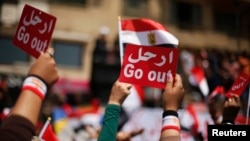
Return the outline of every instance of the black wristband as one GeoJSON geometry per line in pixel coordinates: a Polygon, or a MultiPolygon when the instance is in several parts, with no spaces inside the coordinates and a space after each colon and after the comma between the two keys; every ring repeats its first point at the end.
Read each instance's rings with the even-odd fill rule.
{"type": "Polygon", "coordinates": [[[167,110],[163,112],[163,117],[170,116],[168,115],[175,116],[178,118],[178,114],[177,111],[171,110],[167,110]]]}
{"type": "Polygon", "coordinates": [[[234,125],[234,121],[228,120],[223,120],[222,123],[222,125],[234,125]]]}

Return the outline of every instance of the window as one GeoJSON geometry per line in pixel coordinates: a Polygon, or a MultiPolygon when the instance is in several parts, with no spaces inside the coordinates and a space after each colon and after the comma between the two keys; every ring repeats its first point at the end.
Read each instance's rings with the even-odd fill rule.
{"type": "Polygon", "coordinates": [[[174,1],[172,0],[171,7],[171,18],[172,22],[176,24],[181,28],[185,29],[196,28],[200,26],[201,26],[201,16],[202,14],[201,5],[197,4],[190,3],[186,2],[178,1],[174,1]]]}
{"type": "Polygon", "coordinates": [[[12,64],[16,62],[27,62],[29,61],[29,57],[28,54],[12,44],[12,38],[2,37],[0,37],[0,46],[1,44],[0,51],[0,64],[12,64]]]}
{"type": "Polygon", "coordinates": [[[123,11],[124,15],[130,16],[143,17],[146,15],[149,15],[147,14],[149,10],[148,8],[147,10],[147,6],[148,0],[125,0],[123,1],[124,3],[123,11]]]}
{"type": "Polygon", "coordinates": [[[53,46],[55,49],[55,56],[54,56],[57,63],[59,65],[74,67],[80,67],[82,64],[83,45],[82,43],[62,42],[64,41],[54,41],[53,46]]]}
{"type": "Polygon", "coordinates": [[[137,8],[141,6],[146,4],[146,0],[126,0],[126,2],[129,6],[130,7],[137,8]]]}
{"type": "Polygon", "coordinates": [[[100,6],[102,1],[98,0],[93,0],[92,2],[94,7],[95,5],[96,7],[100,6]]]}
{"type": "Polygon", "coordinates": [[[87,1],[88,0],[50,0],[50,2],[55,3],[59,3],[70,4],[83,5],[85,6],[87,1]]]}
{"type": "Polygon", "coordinates": [[[229,13],[216,11],[214,13],[214,20],[215,30],[218,31],[223,32],[229,35],[234,36],[236,35],[237,31],[237,15],[233,13],[229,13]]]}

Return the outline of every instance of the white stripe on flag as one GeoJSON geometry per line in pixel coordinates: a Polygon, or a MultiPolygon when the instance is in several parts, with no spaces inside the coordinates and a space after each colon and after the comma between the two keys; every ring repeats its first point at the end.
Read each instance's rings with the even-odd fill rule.
{"type": "Polygon", "coordinates": [[[209,89],[206,79],[205,78],[203,79],[199,82],[199,87],[204,96],[207,96],[209,93],[209,89]]]}
{"type": "Polygon", "coordinates": [[[140,97],[139,91],[136,91],[138,90],[134,87],[136,86],[132,86],[130,90],[130,93],[125,100],[122,105],[127,114],[130,115],[136,110],[142,106],[143,102],[140,97]]]}
{"type": "Polygon", "coordinates": [[[178,40],[178,39],[168,32],[163,30],[159,30],[145,31],[139,32],[131,31],[125,30],[127,31],[121,31],[122,38],[121,38],[123,43],[129,43],[139,45],[147,46],[151,46],[153,45],[149,43],[148,38],[148,34],[153,33],[156,41],[154,45],[167,44],[172,44],[177,46],[179,41],[178,40]]]}

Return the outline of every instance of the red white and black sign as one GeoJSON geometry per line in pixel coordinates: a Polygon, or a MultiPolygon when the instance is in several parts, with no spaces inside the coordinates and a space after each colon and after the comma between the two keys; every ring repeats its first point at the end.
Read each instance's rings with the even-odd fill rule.
{"type": "Polygon", "coordinates": [[[250,76],[245,73],[242,72],[237,78],[234,82],[230,89],[229,90],[226,94],[227,97],[231,97],[232,94],[235,94],[239,96],[241,95],[247,86],[250,82],[250,76]]]}
{"type": "Polygon", "coordinates": [[[44,52],[48,48],[51,38],[55,25],[56,21],[56,17],[55,17],[44,12],[31,6],[26,4],[23,9],[23,10],[16,33],[13,40],[13,44],[20,48],[29,54],[36,58],[38,58],[41,52],[44,52]]]}
{"type": "Polygon", "coordinates": [[[178,50],[175,48],[158,47],[152,46],[154,47],[141,46],[129,44],[126,45],[126,50],[124,55],[123,62],[120,74],[119,81],[123,82],[145,86],[160,88],[165,88],[166,84],[167,76],[168,72],[175,76],[178,59],[178,50]]]}

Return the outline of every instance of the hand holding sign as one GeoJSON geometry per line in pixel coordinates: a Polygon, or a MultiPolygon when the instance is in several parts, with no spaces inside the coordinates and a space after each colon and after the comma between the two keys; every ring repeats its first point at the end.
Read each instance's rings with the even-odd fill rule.
{"type": "Polygon", "coordinates": [[[242,72],[237,78],[234,82],[230,89],[229,90],[226,94],[227,97],[233,97],[231,96],[235,94],[239,96],[240,96],[247,86],[249,84],[250,80],[250,76],[242,72]]]}
{"type": "Polygon", "coordinates": [[[54,28],[56,22],[56,18],[53,16],[39,10],[26,4],[24,7],[20,20],[16,33],[13,40],[13,44],[20,48],[29,54],[36,58],[38,58],[39,57],[41,52],[45,52],[47,49],[49,45],[50,41],[54,28]]]}

